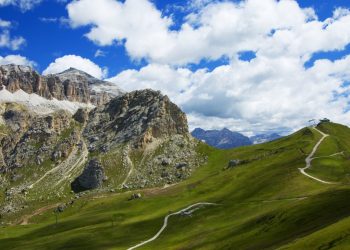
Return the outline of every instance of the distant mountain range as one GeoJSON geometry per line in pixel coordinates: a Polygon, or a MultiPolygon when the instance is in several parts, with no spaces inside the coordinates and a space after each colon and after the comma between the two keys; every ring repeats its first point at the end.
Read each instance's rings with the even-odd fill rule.
{"type": "Polygon", "coordinates": [[[200,140],[205,142],[209,145],[218,148],[222,149],[226,149],[249,145],[262,143],[274,140],[280,138],[281,136],[275,133],[271,134],[261,134],[250,137],[245,136],[241,133],[230,131],[229,129],[225,128],[221,130],[206,130],[199,128],[197,128],[192,131],[192,136],[200,140]]]}

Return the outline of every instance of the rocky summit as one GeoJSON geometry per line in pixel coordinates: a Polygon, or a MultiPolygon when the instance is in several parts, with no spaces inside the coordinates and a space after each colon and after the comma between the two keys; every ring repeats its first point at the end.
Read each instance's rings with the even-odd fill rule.
{"type": "Polygon", "coordinates": [[[91,112],[89,116],[89,122],[84,131],[85,136],[89,139],[91,148],[109,144],[119,144],[125,142],[132,141],[134,147],[142,147],[158,138],[162,138],[176,134],[188,136],[188,128],[186,115],[174,104],[171,102],[167,96],[163,96],[160,92],[151,90],[144,90],[131,92],[114,99],[110,102],[103,106],[98,107],[91,112]]]}
{"type": "Polygon", "coordinates": [[[36,94],[47,99],[67,100],[67,101],[83,103],[91,103],[95,105],[103,104],[109,101],[110,99],[123,93],[116,85],[108,82],[99,80],[84,72],[71,68],[61,73],[43,76],[28,66],[11,65],[0,66],[0,86],[3,86],[12,93],[21,90],[29,94],[36,94]]]}

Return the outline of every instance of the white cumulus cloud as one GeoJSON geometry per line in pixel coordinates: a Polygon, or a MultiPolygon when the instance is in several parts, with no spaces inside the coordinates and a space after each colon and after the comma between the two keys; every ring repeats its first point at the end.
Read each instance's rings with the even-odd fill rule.
{"type": "Polygon", "coordinates": [[[22,37],[12,37],[9,31],[10,30],[3,30],[0,34],[0,47],[2,47],[7,48],[13,50],[17,50],[19,49],[26,44],[26,40],[22,37]]]}
{"type": "Polygon", "coordinates": [[[4,57],[0,56],[0,65],[14,64],[19,65],[29,66],[33,67],[37,64],[35,62],[30,60],[25,57],[18,55],[9,55],[4,57]]]}
{"type": "Polygon", "coordinates": [[[317,61],[313,67],[306,70],[303,66],[303,61],[288,57],[281,57],[273,59],[261,57],[255,58],[249,62],[238,60],[227,65],[218,66],[213,70],[200,69],[193,72],[184,68],[173,68],[167,65],[149,65],[139,70],[127,70],[108,80],[113,82],[127,90],[149,88],[158,89],[168,95],[188,113],[191,127],[198,126],[209,128],[228,127],[232,129],[245,132],[254,131],[265,131],[273,128],[280,131],[293,130],[306,125],[308,120],[314,118],[328,117],[337,122],[350,124],[350,117],[348,112],[350,100],[347,96],[350,91],[350,87],[343,83],[350,80],[350,56],[336,61],[322,60],[317,61]]]}
{"type": "Polygon", "coordinates": [[[131,59],[144,59],[150,64],[138,70],[126,70],[109,79],[127,90],[150,88],[158,89],[167,94],[188,113],[191,126],[210,128],[227,127],[247,133],[275,129],[280,131],[293,130],[305,125],[309,119],[327,117],[337,122],[350,124],[350,99],[349,74],[350,55],[333,61],[326,59],[317,60],[310,68],[304,66],[316,52],[342,51],[350,42],[350,11],[345,8],[336,8],[331,16],[321,21],[312,8],[301,8],[295,0],[200,1],[194,0],[188,13],[179,25],[174,26],[174,21],[171,12],[168,17],[149,0],[76,0],[67,5],[68,15],[71,28],[90,27],[86,37],[101,47],[116,44],[124,46],[131,59]],[[202,68],[191,71],[189,65],[214,60],[226,59],[224,64],[217,61],[213,70],[202,68]],[[256,55],[250,62],[239,59],[243,51],[250,51],[256,55]]]}
{"type": "Polygon", "coordinates": [[[80,0],[71,2],[67,7],[71,27],[91,26],[91,30],[85,36],[100,46],[110,45],[115,42],[123,44],[131,57],[135,59],[145,58],[151,62],[174,64],[196,63],[203,59],[215,60],[223,56],[233,57],[241,51],[251,50],[272,55],[287,53],[302,56],[306,60],[310,54],[320,50],[325,51],[341,49],[350,42],[350,13],[345,9],[336,9],[333,16],[320,22],[312,8],[301,8],[296,1],[288,0],[250,0],[238,2],[218,1],[203,5],[199,10],[188,14],[178,30],[172,30],[173,19],[169,16],[165,16],[149,0],[127,0],[123,2],[115,0],[80,0]]]}
{"type": "Polygon", "coordinates": [[[9,21],[5,21],[7,20],[0,19],[0,28],[7,28],[11,27],[11,22],[9,21]]]}
{"type": "Polygon", "coordinates": [[[42,2],[42,0],[0,0],[0,8],[1,6],[5,6],[12,5],[18,7],[23,11],[27,11],[31,9],[35,6],[42,2]]]}
{"type": "Polygon", "coordinates": [[[17,36],[13,37],[10,32],[11,27],[12,29],[12,23],[9,21],[5,21],[7,20],[0,19],[0,48],[7,48],[13,50],[17,50],[24,46],[26,44],[26,40],[22,37],[21,36],[17,36]]]}
{"type": "Polygon", "coordinates": [[[47,67],[43,72],[44,75],[51,74],[59,73],[64,71],[70,68],[75,68],[83,71],[99,79],[101,79],[106,76],[107,72],[107,70],[100,67],[96,64],[90,60],[76,55],[65,55],[65,56],[58,58],[47,67]]]}

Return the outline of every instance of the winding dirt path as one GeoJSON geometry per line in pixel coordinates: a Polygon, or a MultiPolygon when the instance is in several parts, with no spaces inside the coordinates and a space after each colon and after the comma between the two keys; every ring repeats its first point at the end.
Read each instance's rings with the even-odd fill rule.
{"type": "MultiPolygon", "coordinates": [[[[97,194],[93,196],[88,198],[89,200],[93,200],[110,197],[119,196],[123,194],[126,194],[134,192],[141,191],[148,195],[154,195],[158,194],[163,191],[176,185],[178,183],[162,187],[150,188],[139,190],[135,190],[118,193],[110,194],[111,193],[103,194],[97,194]]],[[[21,217],[16,224],[25,225],[27,225],[29,220],[30,219],[35,216],[47,211],[58,206],[59,205],[63,203],[61,201],[60,203],[50,204],[40,208],[29,214],[26,214],[21,217]]]]}
{"type": "Polygon", "coordinates": [[[136,245],[132,247],[128,248],[128,250],[132,250],[142,246],[151,242],[157,239],[165,229],[167,227],[168,223],[168,219],[172,216],[182,214],[190,215],[191,213],[200,208],[200,206],[213,205],[218,205],[214,203],[201,202],[189,206],[183,209],[176,212],[170,214],[165,217],[163,225],[159,231],[151,238],[136,245]]]}
{"type": "Polygon", "coordinates": [[[321,156],[312,158],[312,160],[322,158],[326,158],[333,157],[339,155],[344,155],[344,152],[337,152],[339,153],[335,153],[327,156],[321,156]]]}
{"type": "Polygon", "coordinates": [[[306,166],[303,168],[299,168],[299,171],[304,175],[312,179],[322,183],[325,184],[337,184],[337,183],[325,181],[315,177],[305,172],[307,169],[311,168],[311,163],[313,159],[326,157],[330,157],[338,155],[344,153],[342,152],[336,153],[332,155],[328,156],[318,157],[313,158],[314,155],[319,147],[326,137],[330,136],[329,135],[324,133],[315,127],[313,129],[319,132],[322,136],[321,138],[313,148],[312,152],[308,155],[306,159],[305,158],[306,166]]]}
{"type": "Polygon", "coordinates": [[[58,204],[51,204],[44,207],[42,207],[34,211],[33,213],[25,215],[21,218],[19,224],[22,225],[28,225],[28,220],[35,216],[47,211],[48,210],[52,209],[58,206],[61,203],[56,203],[58,204]]]}

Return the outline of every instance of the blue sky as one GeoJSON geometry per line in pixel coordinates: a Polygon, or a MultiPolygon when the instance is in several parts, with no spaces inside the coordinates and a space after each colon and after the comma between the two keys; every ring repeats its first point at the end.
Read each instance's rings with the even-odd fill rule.
{"type": "MultiPolygon", "coordinates": [[[[0,8],[0,19],[12,21],[16,26],[11,30],[12,36],[23,36],[26,40],[26,45],[16,52],[33,60],[37,63],[37,69],[40,71],[44,70],[55,58],[68,54],[74,54],[93,59],[95,63],[109,68],[109,75],[114,75],[126,69],[133,68],[139,68],[145,65],[145,62],[133,62],[128,56],[123,46],[113,45],[100,48],[83,36],[88,30],[87,26],[76,29],[71,29],[68,25],[60,24],[57,22],[42,21],[41,18],[56,18],[67,17],[66,3],[52,0],[47,0],[29,10],[24,12],[17,7],[11,5],[0,8]],[[95,58],[94,56],[97,49],[103,50],[107,56],[95,58]]],[[[330,16],[335,8],[340,7],[350,7],[350,2],[346,0],[334,0],[330,1],[324,0],[304,0],[302,1],[296,1],[303,7],[313,7],[320,19],[324,19],[330,16]]],[[[170,13],[175,15],[175,19],[181,21],[186,13],[178,10],[171,6],[178,6],[184,3],[184,1],[163,1],[157,0],[152,2],[166,14],[170,13]]],[[[350,53],[350,46],[344,51],[338,51],[327,53],[318,53],[313,59],[323,58],[338,59],[350,53]]],[[[211,69],[219,65],[223,60],[217,61],[205,61],[198,64],[193,64],[189,66],[193,69],[207,67],[211,69]]],[[[13,50],[1,48],[0,53],[3,56],[13,54],[13,50]]]]}
{"type": "MultiPolygon", "coordinates": [[[[345,111],[349,110],[348,90],[349,74],[347,57],[350,53],[350,26],[346,26],[350,15],[350,2],[346,0],[314,0],[292,1],[278,1],[270,0],[226,1],[191,0],[185,1],[112,0],[86,1],[33,0],[33,5],[19,6],[23,0],[0,0],[0,20],[12,23],[0,25],[1,32],[6,35],[7,41],[0,42],[0,57],[5,58],[14,54],[26,59],[22,63],[31,62],[39,72],[53,73],[70,65],[77,58],[65,59],[49,67],[56,59],[71,55],[89,60],[86,70],[95,67],[90,73],[96,72],[96,67],[104,72],[100,78],[107,78],[127,90],[149,87],[160,89],[187,112],[192,127],[217,128],[227,127],[247,133],[254,133],[273,130],[282,132],[294,130],[305,124],[306,119],[327,116],[338,122],[349,123],[345,111]],[[16,47],[10,41],[19,38],[26,40],[16,47]],[[92,34],[93,27],[97,28],[97,34],[92,34]],[[298,89],[304,94],[296,94],[298,89]],[[301,77],[290,77],[294,74],[301,77]],[[314,97],[309,93],[314,91],[314,97]]],[[[82,64],[80,60],[73,65],[82,64]]]]}
{"type": "MultiPolygon", "coordinates": [[[[15,23],[15,27],[11,30],[14,36],[24,36],[27,42],[25,46],[16,52],[33,60],[37,63],[36,68],[40,71],[44,70],[55,58],[68,54],[76,54],[86,58],[92,58],[97,63],[102,66],[106,66],[110,69],[110,73],[115,74],[120,71],[129,68],[133,66],[123,48],[119,46],[110,46],[102,49],[109,55],[105,57],[94,58],[94,54],[99,47],[95,45],[83,36],[87,29],[86,28],[72,29],[66,25],[55,22],[41,21],[41,18],[59,18],[68,16],[65,8],[65,4],[54,1],[44,1],[43,3],[26,12],[22,12],[18,7],[11,6],[0,8],[0,17],[5,20],[9,20],[15,23]]],[[[4,48],[0,50],[2,55],[14,54],[12,50],[4,48]]]]}

